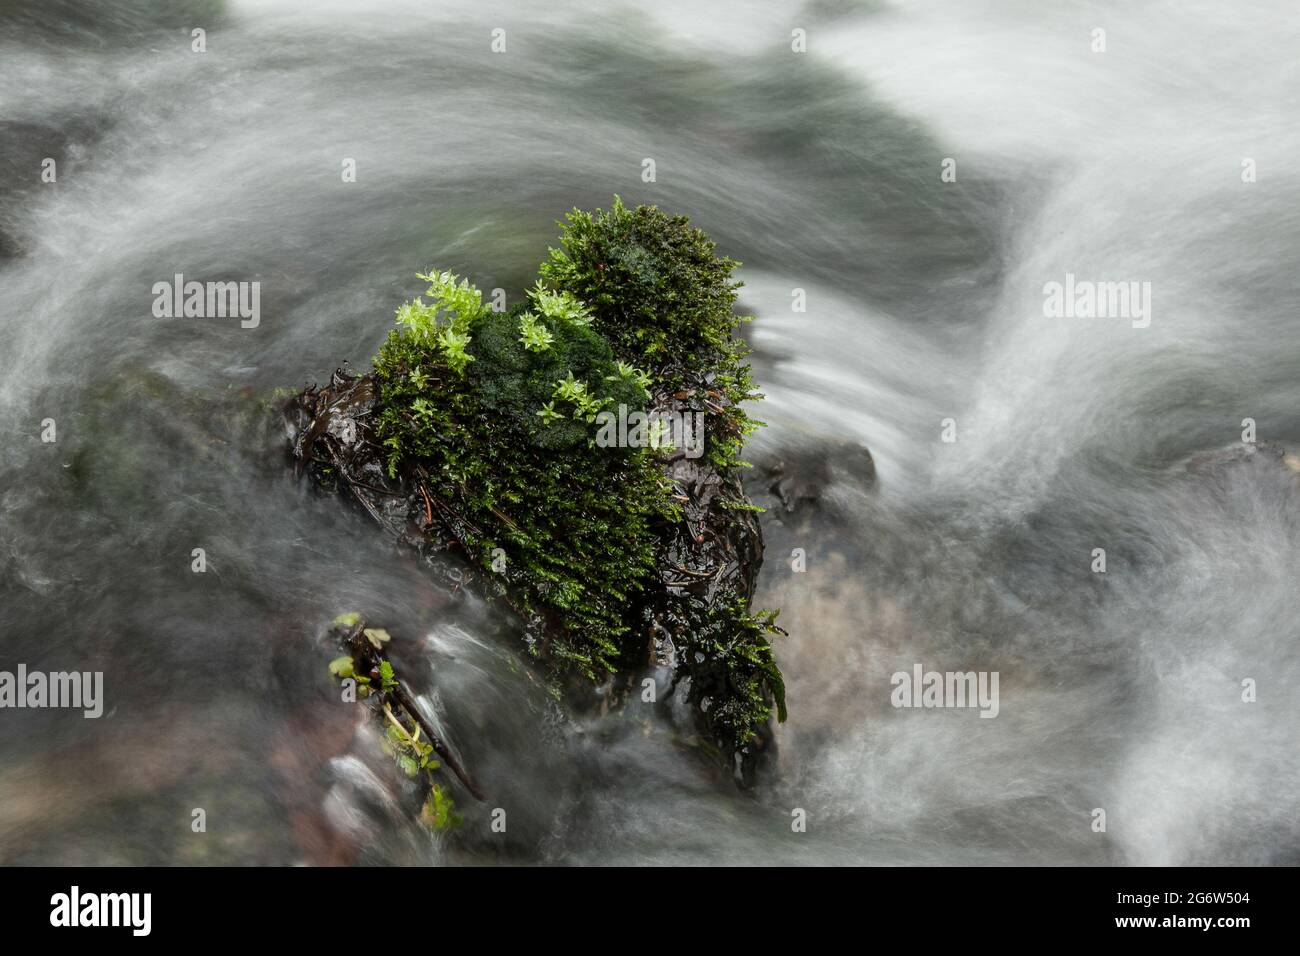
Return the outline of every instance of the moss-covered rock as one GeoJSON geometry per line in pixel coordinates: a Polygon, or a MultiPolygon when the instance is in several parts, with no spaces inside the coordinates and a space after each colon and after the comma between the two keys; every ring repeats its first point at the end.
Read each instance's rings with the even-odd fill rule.
{"type": "Polygon", "coordinates": [[[748,610],[763,549],[758,526],[738,476],[743,438],[756,426],[739,404],[753,397],[743,344],[734,339],[735,262],[715,257],[712,243],[682,217],[669,217],[653,207],[627,208],[617,200],[609,211],[572,212],[526,303],[500,314],[485,307],[478,289],[448,272],[429,272],[425,296],[403,305],[369,376],[338,373],[325,389],[307,389],[288,406],[297,457],[324,484],[343,484],[384,527],[423,550],[456,551],[469,563],[482,590],[505,600],[526,622],[529,650],[551,674],[558,695],[599,683],[617,701],[652,663],[670,666],[682,681],[701,725],[744,782],[752,779],[759,756],[769,743],[772,705],[784,719],[783,687],[768,637],[777,632],[773,613],[748,610]]]}

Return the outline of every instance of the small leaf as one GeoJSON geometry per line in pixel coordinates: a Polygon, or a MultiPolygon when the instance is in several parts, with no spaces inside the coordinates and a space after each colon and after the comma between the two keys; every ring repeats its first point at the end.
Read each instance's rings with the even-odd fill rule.
{"type": "Polygon", "coordinates": [[[365,636],[376,649],[381,649],[383,645],[391,640],[391,637],[385,629],[373,628],[365,628],[363,632],[365,636]]]}
{"type": "Polygon", "coordinates": [[[415,760],[409,756],[404,755],[399,758],[398,763],[403,772],[409,777],[413,778],[418,774],[419,768],[415,760]]]}
{"type": "Polygon", "coordinates": [[[332,622],[331,627],[346,627],[348,628],[355,627],[360,620],[360,615],[356,612],[348,612],[338,615],[332,622]]]}
{"type": "Polygon", "coordinates": [[[354,663],[351,657],[346,656],[342,656],[330,662],[329,667],[330,672],[335,676],[341,678],[346,678],[354,676],[354,663]]]}
{"type": "Polygon", "coordinates": [[[457,826],[462,822],[460,816],[454,809],[454,802],[445,790],[437,784],[433,784],[427,797],[421,815],[424,823],[432,829],[443,830],[450,826],[457,826]]]}

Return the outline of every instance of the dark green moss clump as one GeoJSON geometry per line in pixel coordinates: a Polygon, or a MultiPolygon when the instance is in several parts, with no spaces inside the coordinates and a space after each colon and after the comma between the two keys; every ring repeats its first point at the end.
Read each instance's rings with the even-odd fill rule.
{"type": "Polygon", "coordinates": [[[382,445],[388,478],[418,492],[426,525],[436,524],[470,561],[501,582],[499,590],[528,623],[530,648],[560,678],[577,675],[598,683],[634,677],[656,658],[692,682],[688,695],[714,742],[730,755],[745,755],[766,731],[773,702],[784,719],[783,689],[768,637],[777,630],[771,613],[751,614],[748,605],[761,553],[758,531],[736,475],[743,438],[755,426],[738,404],[753,397],[743,345],[735,340],[733,262],[715,257],[712,243],[682,217],[668,217],[652,206],[630,210],[617,200],[609,212],[572,213],[527,302],[505,314],[487,309],[478,290],[449,272],[430,272],[426,294],[397,310],[397,325],[374,360],[373,440],[382,445]],[[611,420],[647,413],[692,416],[703,425],[702,447],[677,448],[653,425],[612,446],[598,437],[611,420]]]}
{"type": "Polygon", "coordinates": [[[723,470],[741,464],[737,456],[746,436],[757,426],[740,407],[741,402],[762,397],[753,393],[745,344],[732,336],[739,323],[748,319],[732,312],[740,284],[730,277],[738,262],[715,254],[715,244],[683,216],[669,216],[656,207],[643,205],[629,210],[617,196],[610,210],[590,213],[574,209],[564,221],[560,248],[553,248],[539,270],[543,279],[587,304],[593,313],[595,329],[608,338],[619,356],[632,357],[654,371],[656,382],[673,392],[702,377],[727,400],[711,410],[709,460],[723,470]]]}
{"type": "Polygon", "coordinates": [[[454,516],[456,537],[473,562],[507,577],[517,609],[538,623],[535,650],[573,664],[593,680],[613,668],[628,628],[623,609],[654,568],[655,542],[652,520],[673,517],[664,475],[647,449],[600,449],[589,440],[596,411],[615,396],[645,404],[645,394],[632,376],[619,376],[609,347],[600,336],[579,322],[518,311],[502,316],[482,308],[477,291],[447,273],[430,277],[431,304],[407,303],[398,314],[405,327],[393,332],[374,361],[379,403],[377,435],[388,450],[388,473],[419,483],[454,516]],[[543,328],[533,348],[524,345],[522,328],[543,328]]]}

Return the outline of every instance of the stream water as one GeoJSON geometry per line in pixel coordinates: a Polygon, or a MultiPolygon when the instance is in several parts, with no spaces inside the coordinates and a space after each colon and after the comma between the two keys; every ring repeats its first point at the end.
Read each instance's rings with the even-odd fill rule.
{"type": "Polygon", "coordinates": [[[1300,863],[1299,489],[1288,463],[1243,455],[1243,418],[1266,440],[1300,450],[1300,122],[1300,19],[1294,3],[813,2],[534,5],[347,1],[0,3],[0,670],[103,671],[105,715],[50,709],[0,712],[0,861],[11,863],[1300,863]],[[560,722],[521,663],[512,621],[433,582],[352,510],[303,486],[287,466],[271,393],[325,377],[344,360],[363,368],[430,263],[516,296],[530,283],[566,209],[606,205],[613,194],[688,215],[739,261],[765,428],[750,448],[768,550],[756,604],[780,607],[791,718],[778,731],[779,759],[755,793],[739,793],[673,722],[646,709],[560,722]],[[357,609],[395,634],[396,659],[490,796],[453,836],[426,834],[370,726],[355,723],[328,676],[330,618],[357,609]],[[925,669],[1000,673],[1000,713],[892,708],[890,675],[925,669]],[[185,278],[260,282],[260,321],[154,317],[152,286],[185,278]],[[1151,320],[1044,317],[1044,285],[1066,278],[1152,283],[1151,320]],[[788,512],[769,488],[777,464],[806,499],[788,512]],[[506,834],[488,827],[495,807],[507,811],[506,834]],[[807,53],[791,51],[793,29],[807,30],[807,53]],[[206,29],[206,52],[193,52],[191,28],[206,29]]]}

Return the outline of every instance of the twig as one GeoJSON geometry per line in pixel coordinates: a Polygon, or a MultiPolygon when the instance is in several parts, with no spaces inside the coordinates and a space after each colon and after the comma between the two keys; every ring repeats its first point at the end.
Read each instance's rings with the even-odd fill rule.
{"type": "Polygon", "coordinates": [[[475,798],[480,801],[487,800],[483,793],[436,734],[417,708],[414,701],[401,685],[391,690],[398,702],[424,730],[429,743],[447,766],[475,798]]]}
{"type": "Polygon", "coordinates": [[[420,484],[419,487],[424,500],[426,512],[426,520],[425,527],[427,528],[433,525],[432,503],[428,492],[423,484],[420,484]]]}
{"type": "MultiPolygon", "coordinates": [[[[429,744],[445,764],[475,798],[480,801],[486,800],[484,794],[435,732],[419,710],[414,700],[401,683],[386,690],[407,713],[418,727],[423,729],[429,744]]],[[[381,662],[389,659],[363,636],[366,623],[360,620],[348,635],[347,644],[367,663],[372,661],[381,662]]],[[[385,703],[385,710],[388,717],[401,727],[385,703]]],[[[401,728],[409,739],[411,735],[401,728]]]]}

